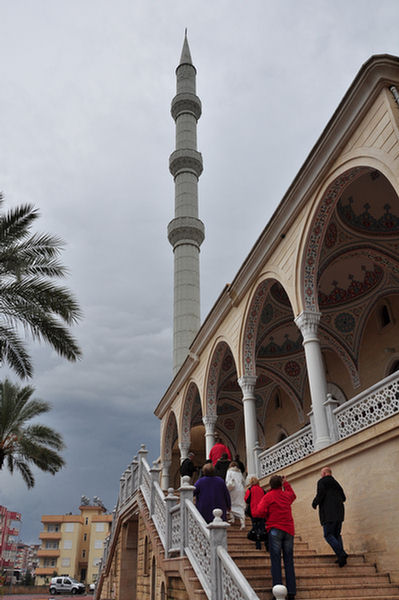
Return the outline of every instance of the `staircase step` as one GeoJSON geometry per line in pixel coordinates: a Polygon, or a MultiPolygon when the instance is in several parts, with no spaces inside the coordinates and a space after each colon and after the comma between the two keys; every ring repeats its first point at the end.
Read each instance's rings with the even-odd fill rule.
{"type": "MultiPolygon", "coordinates": [[[[375,565],[366,561],[364,554],[356,553],[350,555],[345,568],[341,568],[335,563],[336,557],[333,553],[318,553],[310,548],[305,540],[295,537],[294,546],[294,561],[297,583],[297,600],[399,600],[399,586],[390,583],[389,575],[385,573],[377,573],[375,565]]],[[[270,564],[270,556],[262,543],[262,549],[257,550],[254,543],[246,538],[248,527],[246,531],[241,531],[237,523],[228,529],[228,549],[229,553],[258,596],[260,600],[272,600],[271,588],[272,584],[270,564]]]]}

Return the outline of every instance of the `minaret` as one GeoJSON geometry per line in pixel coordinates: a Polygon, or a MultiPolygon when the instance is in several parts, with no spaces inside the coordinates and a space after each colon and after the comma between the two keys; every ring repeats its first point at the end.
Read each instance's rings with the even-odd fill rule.
{"type": "Polygon", "coordinates": [[[200,295],[199,258],[200,246],[204,239],[204,225],[198,217],[198,181],[203,169],[202,156],[197,150],[197,122],[201,115],[201,103],[196,93],[196,70],[192,62],[186,31],[180,62],[176,70],[177,85],[176,94],[171,103],[171,114],[176,123],[176,149],[171,155],[169,161],[169,169],[174,178],[175,186],[175,218],[168,224],[168,239],[173,247],[174,257],[174,321],[173,344],[173,373],[177,372],[187,356],[189,347],[200,327],[200,295]]]}

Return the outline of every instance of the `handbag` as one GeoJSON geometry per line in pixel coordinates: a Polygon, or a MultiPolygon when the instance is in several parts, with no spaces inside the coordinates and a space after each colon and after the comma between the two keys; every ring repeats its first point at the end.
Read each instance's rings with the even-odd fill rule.
{"type": "MultiPolygon", "coordinates": [[[[247,499],[246,498],[246,502],[245,515],[247,515],[248,517],[252,517],[251,512],[250,506],[251,494],[251,490],[250,493],[247,499]]],[[[248,539],[250,539],[249,537],[248,539]]]]}
{"type": "Polygon", "coordinates": [[[252,541],[257,541],[258,537],[257,533],[253,527],[247,534],[247,538],[252,541]]]}

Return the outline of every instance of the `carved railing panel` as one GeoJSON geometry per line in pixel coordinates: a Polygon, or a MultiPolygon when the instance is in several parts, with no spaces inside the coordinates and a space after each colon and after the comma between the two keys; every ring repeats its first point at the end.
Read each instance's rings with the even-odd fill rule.
{"type": "Polygon", "coordinates": [[[271,448],[259,454],[259,466],[260,476],[264,477],[285,467],[301,459],[310,454],[314,451],[313,440],[310,424],[271,448]]]}
{"type": "Polygon", "coordinates": [[[157,482],[154,483],[154,509],[152,517],[157,530],[161,540],[164,547],[166,547],[166,516],[164,495],[162,490],[157,482]]]}
{"type": "Polygon", "coordinates": [[[221,582],[222,592],[221,597],[225,600],[259,600],[258,597],[226,550],[222,546],[218,546],[217,552],[221,565],[221,582]]]}
{"type": "Polygon", "coordinates": [[[192,503],[186,501],[186,505],[183,509],[187,511],[188,545],[185,550],[195,572],[209,599],[211,596],[211,575],[212,571],[211,566],[211,558],[210,535],[205,522],[192,503]]]}
{"type": "Polygon", "coordinates": [[[180,550],[181,530],[181,523],[180,508],[180,504],[171,509],[170,513],[171,523],[171,539],[170,544],[171,542],[170,552],[176,552],[180,550]]]}
{"type": "Polygon", "coordinates": [[[337,423],[339,439],[345,438],[363,429],[395,414],[399,412],[399,377],[398,373],[394,373],[377,384],[335,409],[334,413],[337,423]]]}

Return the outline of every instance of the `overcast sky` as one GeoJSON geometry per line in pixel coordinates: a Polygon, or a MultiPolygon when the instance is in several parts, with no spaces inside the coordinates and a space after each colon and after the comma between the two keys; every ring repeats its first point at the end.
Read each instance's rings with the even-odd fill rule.
{"type": "Polygon", "coordinates": [[[173,256],[166,234],[167,223],[174,217],[174,185],[168,170],[168,157],[174,149],[175,124],[170,115],[170,103],[175,93],[175,69],[179,60],[186,26],[193,60],[197,70],[197,91],[204,109],[198,127],[198,144],[205,164],[199,185],[199,212],[207,230],[201,250],[201,285],[202,319],[206,316],[226,282],[230,283],[363,63],[373,54],[399,54],[399,4],[397,0],[200,0],[0,0],[0,189],[4,194],[6,208],[29,201],[41,210],[36,229],[60,235],[67,243],[62,259],[71,272],[66,282],[78,299],[85,317],[75,331],[84,355],[77,365],[61,360],[48,347],[31,344],[35,370],[32,382],[38,396],[52,403],[52,411],[45,420],[65,437],[67,467],[54,476],[35,471],[36,487],[29,492],[20,476],[0,472],[0,504],[22,513],[21,540],[38,544],[41,514],[77,513],[81,495],[101,497],[110,511],[116,503],[120,475],[144,442],[153,461],[159,454],[159,422],[152,413],[171,380],[173,256]]]}

